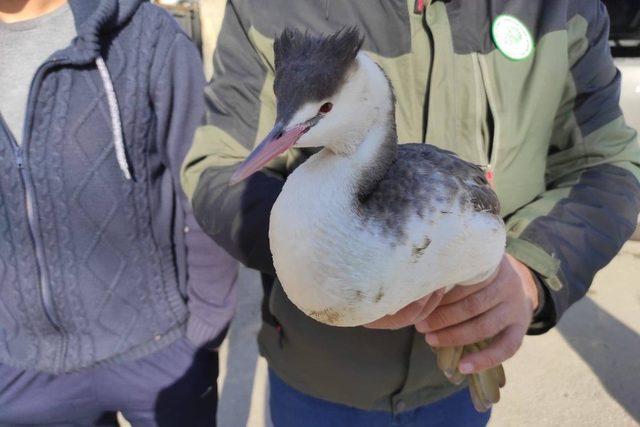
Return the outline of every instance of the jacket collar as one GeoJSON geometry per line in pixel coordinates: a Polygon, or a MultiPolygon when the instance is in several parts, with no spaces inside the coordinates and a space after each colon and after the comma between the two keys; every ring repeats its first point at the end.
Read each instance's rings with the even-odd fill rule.
{"type": "Polygon", "coordinates": [[[143,0],[68,0],[74,17],[78,35],[71,46],[62,52],[72,63],[85,64],[94,61],[100,54],[103,35],[109,30],[121,26],[133,15],[143,0]]]}

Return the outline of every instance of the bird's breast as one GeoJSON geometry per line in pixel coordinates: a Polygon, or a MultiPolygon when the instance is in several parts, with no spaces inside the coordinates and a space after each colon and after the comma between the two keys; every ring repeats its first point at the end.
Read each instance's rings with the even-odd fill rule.
{"type": "Polygon", "coordinates": [[[488,213],[461,209],[455,201],[432,202],[431,209],[405,215],[402,236],[389,232],[389,226],[373,217],[365,218],[359,213],[349,186],[338,173],[328,174],[324,171],[314,178],[313,168],[307,171],[305,163],[290,176],[272,210],[270,225],[270,242],[274,263],[278,276],[289,299],[303,312],[321,322],[338,326],[355,326],[367,323],[392,313],[435,290],[467,281],[493,271],[504,253],[505,237],[504,227],[500,218],[488,213]]]}

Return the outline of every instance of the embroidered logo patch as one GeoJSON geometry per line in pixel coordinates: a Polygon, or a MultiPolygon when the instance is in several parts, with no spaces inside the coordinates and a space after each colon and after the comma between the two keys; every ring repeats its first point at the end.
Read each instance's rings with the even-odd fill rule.
{"type": "Polygon", "coordinates": [[[534,49],[534,42],[530,32],[527,28],[521,21],[514,17],[509,15],[500,15],[494,21],[492,27],[492,37],[495,44],[499,51],[508,58],[515,61],[523,60],[529,57],[534,49]]]}

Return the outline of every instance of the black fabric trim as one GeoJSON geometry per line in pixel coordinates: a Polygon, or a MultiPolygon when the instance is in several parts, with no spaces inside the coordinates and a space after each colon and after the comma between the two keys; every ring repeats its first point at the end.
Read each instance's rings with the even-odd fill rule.
{"type": "Polygon", "coordinates": [[[248,24],[242,21],[244,12],[237,10],[233,2],[228,2],[225,10],[225,14],[213,58],[214,66],[214,76],[205,90],[206,113],[205,118],[206,123],[213,124],[226,132],[248,149],[252,149],[256,136],[261,107],[260,96],[265,80],[267,71],[260,57],[248,37],[248,24]]]}
{"type": "Polygon", "coordinates": [[[621,86],[621,76],[614,64],[609,45],[608,37],[609,31],[609,17],[604,5],[600,4],[598,8],[594,8],[589,15],[589,25],[586,36],[590,47],[579,60],[572,66],[571,71],[577,93],[574,110],[576,120],[583,136],[587,136],[604,125],[611,122],[622,115],[622,111],[619,106],[621,86]]]}
{"type": "Polygon", "coordinates": [[[230,187],[229,180],[236,166],[220,168],[209,168],[202,173],[193,198],[194,214],[203,231],[213,238],[216,242],[232,256],[248,267],[276,276],[271,255],[268,235],[270,212],[284,184],[284,179],[260,171],[248,179],[230,187]]]}
{"type": "MultiPolygon", "coordinates": [[[[446,6],[452,34],[455,53],[466,54],[475,52],[485,54],[493,51],[495,47],[491,39],[491,27],[493,22],[499,15],[504,14],[512,15],[524,23],[531,33],[536,43],[548,33],[566,29],[567,23],[577,15],[581,16],[590,23],[600,23],[604,7],[597,1],[565,0],[465,0],[451,0],[446,6]]],[[[597,26],[590,26],[587,36],[588,40],[596,40],[601,29],[597,26]]]]}
{"type": "Polygon", "coordinates": [[[451,0],[446,6],[452,34],[455,53],[464,54],[477,52],[484,54],[491,52],[495,49],[491,36],[491,25],[499,15],[506,14],[516,17],[528,28],[536,42],[549,32],[556,31],[566,28],[570,0],[543,0],[539,1],[525,0],[476,0],[472,1],[464,0],[451,0]]]}
{"type": "Polygon", "coordinates": [[[357,26],[366,37],[363,48],[368,51],[387,57],[396,57],[411,52],[411,36],[409,20],[409,11],[405,1],[367,0],[331,1],[327,0],[305,1],[275,0],[247,0],[241,3],[247,3],[252,26],[265,37],[273,38],[281,33],[287,27],[318,34],[331,34],[342,28],[357,26]],[[279,12],[265,14],[265,10],[279,12]]]}
{"type": "Polygon", "coordinates": [[[540,247],[560,261],[558,276],[563,285],[558,291],[548,288],[555,310],[555,322],[559,319],[569,306],[585,295],[596,273],[610,262],[635,230],[640,204],[640,186],[633,173],[612,165],[601,165],[585,171],[567,197],[559,201],[549,214],[535,219],[519,237],[540,247]]]}
{"type": "Polygon", "coordinates": [[[527,332],[528,335],[539,335],[544,333],[551,329],[557,322],[556,317],[556,312],[554,306],[553,299],[551,298],[550,291],[544,284],[543,279],[539,274],[532,270],[535,281],[539,299],[539,305],[536,311],[534,312],[531,324],[527,332]]]}

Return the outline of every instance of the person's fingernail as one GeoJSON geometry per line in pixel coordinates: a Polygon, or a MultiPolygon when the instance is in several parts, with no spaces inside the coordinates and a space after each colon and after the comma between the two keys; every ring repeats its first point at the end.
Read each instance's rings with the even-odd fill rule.
{"type": "Polygon", "coordinates": [[[436,334],[434,333],[429,333],[425,334],[426,341],[431,345],[438,345],[438,338],[436,334]]]}
{"type": "Polygon", "coordinates": [[[474,368],[472,363],[467,363],[469,362],[465,363],[461,363],[459,366],[459,369],[461,373],[466,374],[470,374],[473,372],[474,368]]]}

